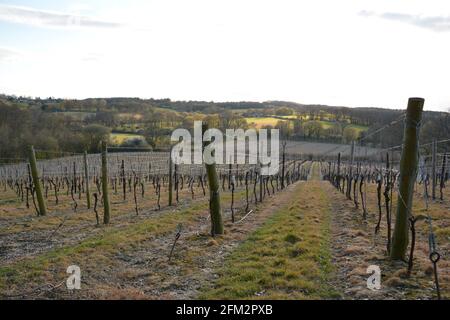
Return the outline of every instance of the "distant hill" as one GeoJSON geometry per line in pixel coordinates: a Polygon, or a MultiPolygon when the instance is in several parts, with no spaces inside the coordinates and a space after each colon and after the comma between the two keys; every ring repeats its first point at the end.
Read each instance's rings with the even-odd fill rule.
{"type": "MultiPolygon", "coordinates": [[[[315,139],[325,142],[347,142],[352,139],[363,138],[365,145],[375,147],[386,147],[402,144],[403,128],[403,121],[397,121],[405,111],[379,108],[351,108],[343,106],[332,106],[317,104],[304,104],[286,101],[276,101],[254,102],[250,101],[228,102],[198,101],[173,101],[169,99],[147,99],[120,97],[104,98],[92,98],[81,100],[71,100],[52,98],[34,98],[0,95],[0,109],[6,106],[50,115],[54,114],[67,117],[64,121],[69,122],[68,128],[82,128],[87,125],[98,124],[105,126],[114,132],[146,135],[147,141],[152,144],[160,137],[169,135],[172,129],[178,127],[189,127],[194,119],[216,119],[230,125],[230,118],[236,118],[235,123],[243,123],[238,120],[250,119],[254,123],[267,123],[271,126],[279,126],[288,138],[311,140],[315,139]],[[372,134],[379,129],[387,126],[380,134],[372,134]],[[358,133],[346,132],[352,129],[358,133]],[[397,125],[388,125],[395,122],[397,125]]],[[[433,138],[442,139],[450,137],[450,113],[426,111],[423,116],[421,135],[422,141],[428,141],[433,138]]]]}

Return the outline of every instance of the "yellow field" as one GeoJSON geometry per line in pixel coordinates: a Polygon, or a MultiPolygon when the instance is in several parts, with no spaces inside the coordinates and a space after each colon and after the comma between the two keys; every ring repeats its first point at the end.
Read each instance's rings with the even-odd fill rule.
{"type": "Polygon", "coordinates": [[[111,142],[115,145],[120,145],[124,143],[125,141],[133,139],[139,139],[143,140],[144,138],[143,136],[135,134],[114,133],[113,133],[110,136],[111,142]]]}
{"type": "Polygon", "coordinates": [[[296,115],[289,115],[287,116],[276,116],[284,119],[296,119],[299,117],[296,115]]]}
{"type": "Polygon", "coordinates": [[[279,121],[288,121],[286,120],[281,120],[276,118],[268,117],[255,118],[249,117],[251,118],[246,118],[246,120],[249,125],[250,126],[259,129],[265,126],[269,126],[275,127],[279,121]]]}

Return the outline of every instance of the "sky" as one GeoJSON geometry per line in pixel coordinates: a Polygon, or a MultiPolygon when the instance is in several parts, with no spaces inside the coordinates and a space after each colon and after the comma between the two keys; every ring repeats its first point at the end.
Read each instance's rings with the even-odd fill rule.
{"type": "Polygon", "coordinates": [[[322,104],[355,107],[405,108],[409,97],[424,97],[426,110],[450,110],[450,1],[446,0],[229,0],[151,0],[31,1],[0,0],[0,93],[41,97],[77,98],[110,97],[169,98],[173,100],[234,101],[256,101],[281,100],[309,104],[322,104]]]}

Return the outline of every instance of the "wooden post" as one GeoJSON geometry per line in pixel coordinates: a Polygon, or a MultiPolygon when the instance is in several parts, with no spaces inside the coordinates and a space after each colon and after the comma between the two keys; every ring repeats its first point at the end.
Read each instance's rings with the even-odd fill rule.
{"type": "Polygon", "coordinates": [[[283,142],[283,147],[282,164],[282,169],[281,186],[282,191],[285,187],[285,155],[286,141],[283,142]]]}
{"type": "MultiPolygon", "coordinates": [[[[212,236],[219,235],[224,233],[223,221],[221,213],[220,194],[219,190],[220,186],[215,164],[209,164],[205,163],[206,170],[208,179],[208,183],[210,192],[210,205],[211,227],[211,232],[212,236]]],[[[208,129],[208,125],[204,122],[202,125],[202,130],[203,136],[208,129]]],[[[210,142],[203,142],[203,152],[210,142]]]]}
{"type": "Polygon", "coordinates": [[[174,166],[174,179],[176,195],[176,201],[178,204],[179,200],[179,183],[178,170],[178,166],[176,163],[174,166]]]}
{"type": "Polygon", "coordinates": [[[437,154],[436,156],[437,150],[437,144],[435,139],[434,138],[432,145],[432,199],[435,200],[436,198],[436,194],[437,176],[437,154]]]}
{"type": "Polygon", "coordinates": [[[102,191],[104,210],[104,224],[109,224],[110,220],[110,207],[108,185],[108,177],[107,156],[107,145],[105,141],[102,141],[102,152],[101,156],[102,162],[102,191]]]}
{"type": "Polygon", "coordinates": [[[232,189],[231,188],[232,171],[232,159],[230,156],[230,162],[228,172],[228,190],[232,189]]]}
{"type": "Polygon", "coordinates": [[[392,174],[392,170],[390,167],[389,154],[387,151],[386,156],[386,182],[384,194],[385,200],[386,215],[387,233],[387,245],[386,243],[387,253],[389,254],[391,250],[391,246],[392,214],[391,210],[392,196],[393,184],[392,182],[393,178],[392,174]]]}
{"type": "Polygon", "coordinates": [[[259,173],[260,171],[259,178],[259,190],[260,196],[259,200],[261,204],[263,200],[263,181],[262,170],[262,166],[260,163],[260,169],[259,173]]]}
{"type": "Polygon", "coordinates": [[[74,160],[73,165],[73,180],[72,180],[74,192],[75,194],[77,191],[77,177],[76,164],[74,160]]]}
{"type": "Polygon", "coordinates": [[[336,182],[336,186],[339,190],[340,188],[340,178],[341,170],[340,172],[341,160],[341,153],[338,153],[338,158],[337,171],[336,182]]]}
{"type": "Polygon", "coordinates": [[[123,159],[122,158],[121,165],[121,175],[122,181],[123,197],[124,202],[126,199],[126,185],[125,168],[125,164],[123,159]]]}
{"type": "Polygon", "coordinates": [[[40,216],[45,216],[46,214],[46,208],[43,196],[37,168],[37,163],[34,148],[35,147],[31,146],[29,148],[29,159],[32,178],[34,185],[36,193],[38,203],[39,213],[40,216]]]}
{"type": "Polygon", "coordinates": [[[351,200],[352,185],[353,177],[353,171],[354,157],[355,147],[355,143],[353,140],[351,145],[350,164],[350,168],[348,174],[347,184],[347,188],[346,193],[347,199],[351,200]]]}
{"type": "Polygon", "coordinates": [[[441,173],[440,178],[440,200],[443,201],[444,199],[443,190],[445,187],[445,183],[446,165],[446,160],[447,154],[445,153],[444,152],[443,156],[441,173]]]}
{"type": "Polygon", "coordinates": [[[168,205],[171,206],[172,206],[173,202],[173,174],[172,169],[173,165],[172,158],[172,147],[170,148],[169,161],[169,175],[168,180],[169,178],[169,184],[168,188],[169,190],[168,201],[168,205]]]}
{"type": "Polygon", "coordinates": [[[418,139],[424,103],[424,99],[420,98],[410,98],[407,107],[403,142],[404,140],[400,166],[399,189],[398,195],[396,219],[390,255],[391,259],[396,260],[404,260],[408,245],[409,239],[409,225],[410,209],[412,208],[414,183],[417,174],[418,158],[418,151],[419,143],[418,139]]]}
{"type": "Polygon", "coordinates": [[[87,157],[87,153],[85,150],[84,155],[84,166],[85,184],[85,188],[87,203],[87,208],[90,209],[91,207],[91,203],[89,185],[89,177],[88,164],[87,157]]]}

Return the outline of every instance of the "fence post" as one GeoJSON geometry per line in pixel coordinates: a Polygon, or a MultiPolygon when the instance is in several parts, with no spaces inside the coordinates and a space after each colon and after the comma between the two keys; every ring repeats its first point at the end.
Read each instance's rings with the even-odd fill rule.
{"type": "MultiPolygon", "coordinates": [[[[210,208],[211,224],[211,232],[212,236],[223,234],[224,232],[223,222],[221,213],[220,194],[219,190],[220,186],[215,164],[207,164],[205,161],[206,172],[207,170],[208,183],[210,191],[210,200],[209,204],[210,208]]],[[[208,125],[204,122],[202,125],[202,132],[203,136],[208,129],[208,125]]],[[[210,145],[210,142],[206,141],[203,144],[203,152],[208,145],[210,145]]]]}
{"type": "Polygon", "coordinates": [[[445,183],[446,165],[446,160],[447,154],[445,153],[444,152],[442,162],[442,166],[440,178],[440,200],[443,201],[444,199],[443,190],[445,187],[445,183]]]}
{"type": "Polygon", "coordinates": [[[31,169],[31,173],[33,181],[35,188],[38,204],[39,210],[39,215],[41,216],[45,216],[46,214],[46,208],[43,196],[38,174],[36,158],[34,148],[35,147],[31,146],[29,148],[29,160],[31,169]]]}
{"type": "Polygon", "coordinates": [[[102,163],[102,188],[104,211],[104,224],[109,224],[110,220],[110,206],[108,188],[109,190],[108,183],[108,178],[107,157],[107,145],[105,141],[102,141],[102,151],[101,155],[102,163]]]}
{"type": "Polygon", "coordinates": [[[352,184],[353,178],[353,173],[354,157],[355,147],[355,143],[353,140],[351,144],[350,163],[350,169],[348,174],[347,185],[346,195],[349,200],[351,199],[352,184]]]}
{"type": "Polygon", "coordinates": [[[84,167],[85,183],[85,187],[87,203],[87,208],[90,209],[91,207],[91,203],[89,185],[89,179],[88,164],[87,157],[87,153],[85,150],[84,155],[84,167]]]}
{"type": "Polygon", "coordinates": [[[169,175],[168,180],[169,178],[169,184],[168,188],[169,190],[168,201],[168,205],[171,206],[172,206],[173,202],[173,171],[172,166],[173,168],[172,157],[172,153],[173,147],[170,148],[169,161],[169,175]]]}
{"type": "Polygon", "coordinates": [[[437,176],[437,154],[436,156],[437,150],[437,144],[435,139],[434,138],[432,145],[432,199],[435,200],[436,198],[436,194],[437,176]]]}
{"type": "Polygon", "coordinates": [[[418,139],[424,103],[424,99],[420,98],[410,98],[408,102],[404,131],[404,141],[400,165],[399,189],[398,194],[396,220],[390,255],[391,259],[396,260],[401,260],[405,258],[405,254],[407,250],[409,239],[409,220],[410,208],[412,208],[414,183],[417,174],[418,156],[418,151],[419,143],[418,139]]]}
{"type": "Polygon", "coordinates": [[[341,162],[341,153],[338,153],[338,160],[337,169],[336,184],[335,184],[339,191],[341,189],[340,184],[340,178],[341,170],[340,172],[341,162]]]}
{"type": "Polygon", "coordinates": [[[282,164],[282,169],[281,186],[282,191],[285,187],[285,155],[286,141],[283,142],[283,147],[282,164]]]}
{"type": "Polygon", "coordinates": [[[122,182],[123,198],[124,202],[126,199],[126,184],[125,167],[125,163],[123,159],[122,158],[121,165],[121,174],[122,182]]]}

